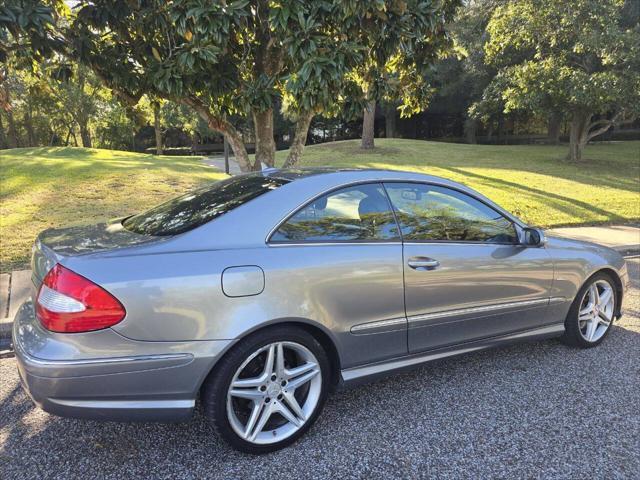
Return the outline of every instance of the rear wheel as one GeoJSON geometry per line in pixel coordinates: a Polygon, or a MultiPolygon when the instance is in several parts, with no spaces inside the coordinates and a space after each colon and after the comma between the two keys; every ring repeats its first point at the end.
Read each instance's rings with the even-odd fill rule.
{"type": "Polygon", "coordinates": [[[576,297],[565,322],[565,333],[562,339],[568,344],[585,348],[596,346],[601,343],[610,330],[614,315],[616,302],[616,292],[612,280],[608,275],[601,273],[590,278],[581,289],[576,297]]]}
{"type": "Polygon", "coordinates": [[[255,334],[241,341],[221,361],[207,381],[203,390],[203,401],[206,413],[212,421],[219,434],[236,449],[251,453],[264,453],[280,449],[292,443],[309,429],[319,414],[325,401],[329,383],[329,362],[326,354],[317,340],[306,331],[293,327],[275,327],[255,334]]]}

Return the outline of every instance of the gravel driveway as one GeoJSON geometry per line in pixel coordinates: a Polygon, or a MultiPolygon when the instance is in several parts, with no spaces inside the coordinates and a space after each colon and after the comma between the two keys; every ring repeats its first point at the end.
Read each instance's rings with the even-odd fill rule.
{"type": "Polygon", "coordinates": [[[628,260],[634,284],[625,302],[625,314],[601,347],[585,351],[568,348],[553,340],[482,352],[437,363],[360,388],[333,394],[316,426],[293,447],[267,456],[257,457],[240,454],[224,446],[199,414],[186,424],[128,424],[81,421],[53,417],[34,408],[20,388],[13,358],[0,360],[0,479],[74,478],[112,479],[171,478],[401,478],[519,477],[538,478],[640,478],[640,259],[628,260]]]}

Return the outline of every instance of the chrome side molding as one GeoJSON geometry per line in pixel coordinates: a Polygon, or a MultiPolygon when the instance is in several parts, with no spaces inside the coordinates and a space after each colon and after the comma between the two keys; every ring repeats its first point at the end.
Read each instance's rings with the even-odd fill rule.
{"type": "Polygon", "coordinates": [[[358,335],[385,332],[395,330],[402,330],[407,328],[407,319],[403,317],[391,319],[371,322],[355,325],[350,330],[352,334],[358,335]]]}
{"type": "Polygon", "coordinates": [[[510,309],[544,306],[553,303],[565,301],[564,297],[554,297],[550,298],[546,298],[522,301],[505,303],[460,309],[450,310],[432,313],[416,315],[408,317],[410,327],[417,323],[429,320],[452,317],[462,315],[479,314],[510,309]]]}

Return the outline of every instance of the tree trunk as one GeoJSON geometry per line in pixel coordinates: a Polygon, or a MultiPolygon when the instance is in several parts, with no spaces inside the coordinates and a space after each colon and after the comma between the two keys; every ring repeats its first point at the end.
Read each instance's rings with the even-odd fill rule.
{"type": "Polygon", "coordinates": [[[253,112],[253,117],[255,137],[255,162],[253,166],[253,170],[260,171],[263,163],[269,167],[275,167],[275,158],[276,146],[274,138],[274,122],[273,109],[268,109],[262,112],[255,110],[253,112]]]}
{"type": "Polygon", "coordinates": [[[471,144],[477,144],[477,135],[476,137],[477,129],[477,123],[476,119],[468,117],[464,122],[464,134],[466,143],[471,144]]]}
{"type": "Polygon", "coordinates": [[[36,146],[36,141],[33,126],[31,109],[30,106],[27,106],[24,116],[24,123],[27,134],[27,146],[32,147],[36,146]]]}
{"type": "Polygon", "coordinates": [[[390,103],[391,104],[387,104],[385,111],[385,134],[386,138],[396,138],[396,117],[397,113],[396,109],[394,105],[390,103]]]}
{"type": "Polygon", "coordinates": [[[305,146],[309,128],[311,121],[314,115],[313,112],[305,112],[300,114],[299,115],[296,124],[295,132],[293,141],[291,144],[287,158],[284,164],[284,168],[289,168],[297,166],[299,163],[305,146]]]}
{"type": "Polygon", "coordinates": [[[562,114],[558,112],[553,112],[548,119],[547,142],[553,145],[559,145],[560,141],[560,134],[562,122],[562,114]]]}
{"type": "Polygon", "coordinates": [[[160,122],[160,109],[158,104],[154,102],[153,106],[154,126],[156,149],[156,155],[163,155],[163,147],[162,134],[160,122]]]}
{"type": "Polygon", "coordinates": [[[248,172],[252,170],[252,166],[249,159],[244,143],[240,134],[226,119],[213,115],[208,106],[198,99],[193,97],[188,97],[179,100],[184,104],[193,108],[198,115],[207,122],[209,128],[222,134],[226,137],[234,153],[235,160],[238,164],[242,172],[248,172]]]}
{"type": "Polygon", "coordinates": [[[363,125],[361,145],[361,149],[374,149],[375,123],[375,117],[376,101],[368,101],[363,113],[363,125]]]}
{"type": "Polygon", "coordinates": [[[4,149],[8,148],[6,135],[4,129],[4,125],[2,120],[2,116],[0,113],[0,149],[4,149]]]}
{"type": "Polygon", "coordinates": [[[80,118],[77,122],[79,127],[82,144],[83,147],[88,148],[92,148],[92,139],[90,131],[88,124],[88,119],[80,118]]]}
{"type": "Polygon", "coordinates": [[[591,113],[579,112],[575,112],[572,117],[570,127],[569,150],[567,156],[567,160],[574,162],[580,162],[582,159],[582,154],[587,142],[587,138],[591,117],[591,113]]]}
{"type": "Polygon", "coordinates": [[[498,118],[497,123],[497,144],[501,144],[504,134],[504,118],[501,114],[498,118]]]}
{"type": "Polygon", "coordinates": [[[20,140],[18,135],[16,126],[12,111],[6,111],[8,126],[8,144],[9,148],[15,148],[20,147],[20,140]]]}

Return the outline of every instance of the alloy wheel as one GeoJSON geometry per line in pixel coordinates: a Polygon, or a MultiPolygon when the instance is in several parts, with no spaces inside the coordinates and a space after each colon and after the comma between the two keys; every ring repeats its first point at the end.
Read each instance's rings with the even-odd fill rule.
{"type": "Polygon", "coordinates": [[[579,330],[583,338],[588,342],[596,342],[603,337],[610,325],[613,319],[615,297],[613,289],[610,283],[605,280],[601,279],[592,283],[585,293],[580,305],[578,316],[578,322],[579,330]]]}
{"type": "Polygon", "coordinates": [[[260,348],[249,356],[238,368],[230,384],[227,394],[227,415],[232,428],[242,439],[255,444],[269,444],[281,441],[289,437],[301,428],[312,415],[318,404],[322,388],[322,375],[318,360],[308,348],[295,342],[282,341],[268,344],[260,348]]]}

